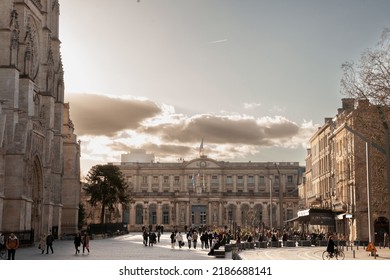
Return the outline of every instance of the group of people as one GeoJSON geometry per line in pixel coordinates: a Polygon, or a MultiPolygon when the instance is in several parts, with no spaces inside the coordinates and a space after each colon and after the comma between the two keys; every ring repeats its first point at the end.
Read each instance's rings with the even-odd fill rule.
{"type": "Polygon", "coordinates": [[[172,231],[170,236],[171,246],[172,250],[176,248],[176,242],[180,249],[186,245],[185,240],[186,238],[188,249],[195,248],[196,250],[199,239],[201,244],[201,249],[210,249],[209,255],[212,255],[214,250],[217,249],[224,244],[229,243],[229,238],[224,234],[219,234],[215,232],[207,231],[203,231],[199,233],[197,230],[191,229],[185,233],[176,230],[172,231]]]}
{"type": "Polygon", "coordinates": [[[145,228],[142,233],[143,237],[143,244],[146,246],[152,246],[158,242],[160,242],[161,232],[159,231],[158,230],[157,235],[154,231],[150,231],[148,232],[145,228]]]}
{"type": "Polygon", "coordinates": [[[85,231],[83,235],[80,234],[82,233],[77,233],[74,238],[75,254],[76,255],[80,253],[80,247],[82,244],[82,251],[84,255],[86,249],[89,255],[90,251],[89,243],[90,239],[88,233],[86,232],[85,231]]]}
{"type": "Polygon", "coordinates": [[[41,254],[45,254],[44,253],[46,249],[46,254],[48,254],[50,248],[52,255],[54,252],[53,247],[54,237],[50,232],[47,236],[44,234],[42,234],[39,242],[38,249],[42,250],[41,251],[41,254]]]}

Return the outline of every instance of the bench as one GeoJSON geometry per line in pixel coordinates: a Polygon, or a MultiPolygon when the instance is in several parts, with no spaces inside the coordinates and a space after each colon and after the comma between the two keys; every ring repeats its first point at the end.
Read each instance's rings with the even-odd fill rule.
{"type": "Polygon", "coordinates": [[[217,258],[225,258],[225,252],[224,248],[220,249],[215,249],[213,253],[213,257],[214,256],[217,258]]]}

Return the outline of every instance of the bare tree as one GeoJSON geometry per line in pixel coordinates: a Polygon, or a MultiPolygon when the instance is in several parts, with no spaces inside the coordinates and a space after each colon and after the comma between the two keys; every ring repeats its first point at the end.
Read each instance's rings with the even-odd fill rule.
{"type": "Polygon", "coordinates": [[[345,95],[358,99],[365,99],[369,100],[371,104],[382,106],[390,106],[390,28],[385,28],[375,49],[367,49],[361,56],[360,62],[357,66],[352,62],[346,62],[342,64],[343,76],[341,80],[341,89],[345,95]]]}

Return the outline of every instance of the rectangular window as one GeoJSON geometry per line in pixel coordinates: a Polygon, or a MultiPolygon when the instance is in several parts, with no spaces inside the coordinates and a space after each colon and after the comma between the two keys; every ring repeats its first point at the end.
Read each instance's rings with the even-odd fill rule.
{"type": "Polygon", "coordinates": [[[158,176],[153,176],[153,182],[154,184],[158,184],[159,182],[158,176]]]}
{"type": "Polygon", "coordinates": [[[260,175],[259,178],[259,185],[265,185],[265,177],[262,175],[260,175]]]}
{"type": "Polygon", "coordinates": [[[176,185],[180,183],[180,176],[174,176],[174,184],[176,184],[176,185]]]}
{"type": "Polygon", "coordinates": [[[288,175],[287,178],[287,182],[289,183],[293,183],[293,176],[292,175],[288,175]]]}
{"type": "Polygon", "coordinates": [[[164,211],[163,214],[163,224],[169,224],[169,212],[168,211],[164,211]]]}
{"type": "Polygon", "coordinates": [[[164,176],[163,179],[164,184],[168,184],[169,182],[169,176],[164,176]]]}
{"type": "Polygon", "coordinates": [[[237,184],[239,185],[243,185],[244,181],[243,176],[237,176],[237,184]]]}
{"type": "Polygon", "coordinates": [[[200,215],[200,221],[201,225],[205,225],[206,223],[206,212],[201,212],[200,215]]]}
{"type": "Polygon", "coordinates": [[[142,184],[147,184],[147,176],[142,176],[142,184]]]}
{"type": "Polygon", "coordinates": [[[218,184],[218,176],[214,175],[211,177],[211,183],[214,185],[218,184]]]}
{"type": "Polygon", "coordinates": [[[232,176],[226,176],[226,184],[233,184],[233,181],[232,176]]]}
{"type": "Polygon", "coordinates": [[[248,184],[254,184],[254,176],[250,175],[249,177],[248,175],[248,184]]]}

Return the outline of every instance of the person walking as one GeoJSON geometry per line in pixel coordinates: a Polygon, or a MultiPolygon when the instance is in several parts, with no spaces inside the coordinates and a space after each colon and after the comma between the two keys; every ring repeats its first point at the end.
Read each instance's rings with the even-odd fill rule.
{"type": "Polygon", "coordinates": [[[198,235],[197,231],[194,231],[192,237],[193,241],[192,239],[193,243],[193,248],[196,249],[196,247],[198,239],[198,235]]]}
{"type": "Polygon", "coordinates": [[[208,233],[208,239],[209,245],[208,243],[209,247],[210,248],[211,248],[213,244],[213,235],[211,231],[208,233]]]}
{"type": "Polygon", "coordinates": [[[156,242],[157,237],[155,233],[156,232],[153,232],[149,233],[149,246],[152,246],[157,243],[156,242]]]}
{"type": "Polygon", "coordinates": [[[209,249],[208,234],[206,231],[201,234],[202,250],[203,248],[205,249],[209,249]]]}
{"type": "Polygon", "coordinates": [[[149,235],[146,229],[143,231],[143,242],[146,247],[148,244],[149,235]]]}
{"type": "Polygon", "coordinates": [[[79,248],[82,242],[81,234],[79,233],[78,232],[75,236],[74,241],[75,251],[76,249],[75,253],[77,256],[78,252],[79,254],[80,252],[79,248]]]}
{"type": "Polygon", "coordinates": [[[19,246],[19,240],[15,234],[13,233],[11,233],[9,237],[7,239],[6,243],[6,247],[8,251],[8,260],[15,260],[15,256],[16,250],[19,246]]]}
{"type": "Polygon", "coordinates": [[[191,249],[192,239],[192,232],[190,231],[188,231],[186,236],[188,244],[188,248],[191,249]]]}
{"type": "Polygon", "coordinates": [[[39,247],[37,247],[41,250],[41,254],[44,254],[46,246],[46,235],[44,234],[42,234],[39,242],[39,247]]]}
{"type": "Polygon", "coordinates": [[[85,231],[82,239],[83,249],[83,254],[85,253],[85,249],[87,250],[88,254],[90,253],[89,244],[89,240],[90,240],[87,232],[85,231]]]}
{"type": "Polygon", "coordinates": [[[178,243],[180,249],[181,247],[182,249],[183,243],[184,245],[183,238],[181,232],[178,232],[176,235],[176,239],[178,243]]]}
{"type": "Polygon", "coordinates": [[[161,233],[160,228],[157,233],[157,240],[159,244],[160,241],[161,233]]]}
{"type": "Polygon", "coordinates": [[[46,238],[46,254],[50,253],[49,252],[49,248],[50,248],[53,255],[54,251],[52,246],[54,241],[54,237],[50,231],[48,235],[46,238]]]}
{"type": "Polygon", "coordinates": [[[175,245],[176,241],[175,236],[175,232],[174,234],[173,230],[170,236],[171,242],[171,248],[174,249],[175,249],[175,245]]]}

